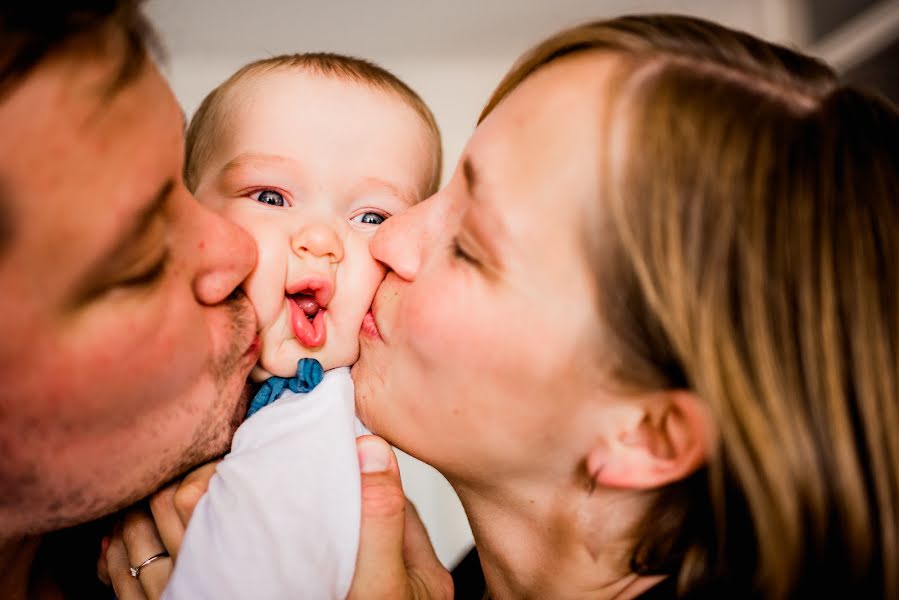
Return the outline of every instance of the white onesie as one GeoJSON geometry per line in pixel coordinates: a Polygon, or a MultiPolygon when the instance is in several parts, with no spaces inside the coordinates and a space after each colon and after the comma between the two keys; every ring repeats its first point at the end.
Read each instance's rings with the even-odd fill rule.
{"type": "Polygon", "coordinates": [[[199,501],[184,538],[172,576],[163,596],[165,600],[279,599],[283,598],[338,599],[346,597],[352,580],[359,540],[361,503],[360,479],[355,436],[369,433],[355,417],[353,384],[348,366],[327,371],[319,385],[306,394],[285,390],[277,400],[259,411],[241,425],[233,438],[231,451],[218,466],[205,496],[199,501]]]}

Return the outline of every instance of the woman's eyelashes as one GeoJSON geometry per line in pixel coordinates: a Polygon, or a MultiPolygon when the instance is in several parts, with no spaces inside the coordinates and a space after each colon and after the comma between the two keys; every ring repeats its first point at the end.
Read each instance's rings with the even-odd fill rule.
{"type": "Polygon", "coordinates": [[[481,263],[467,251],[461,245],[458,237],[454,237],[451,242],[450,250],[454,258],[470,264],[474,266],[480,266],[481,263]]]}

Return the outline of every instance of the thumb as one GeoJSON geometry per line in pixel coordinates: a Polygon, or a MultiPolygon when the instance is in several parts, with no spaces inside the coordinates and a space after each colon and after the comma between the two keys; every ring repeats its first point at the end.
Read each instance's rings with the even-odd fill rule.
{"type": "Polygon", "coordinates": [[[184,528],[186,528],[199,501],[205,494],[221,460],[220,459],[205,464],[188,473],[177,487],[172,500],[176,512],[184,528]]]}
{"type": "Polygon", "coordinates": [[[376,436],[364,436],[357,439],[357,446],[361,475],[361,529],[355,574],[348,598],[404,598],[408,592],[408,580],[403,555],[405,510],[405,499],[396,458],[390,446],[382,439],[376,436]]]}

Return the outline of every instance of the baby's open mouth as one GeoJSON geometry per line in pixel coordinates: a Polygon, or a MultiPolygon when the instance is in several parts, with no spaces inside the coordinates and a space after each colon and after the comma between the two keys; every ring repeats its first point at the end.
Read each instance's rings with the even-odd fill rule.
{"type": "Polygon", "coordinates": [[[303,312],[309,321],[312,321],[322,308],[316,300],[312,290],[308,290],[295,294],[291,294],[288,296],[303,312]]]}
{"type": "Polygon", "coordinates": [[[305,280],[286,290],[291,323],[294,335],[298,342],[309,349],[316,349],[324,345],[327,335],[325,316],[327,312],[327,305],[330,301],[333,293],[333,287],[330,281],[316,278],[305,280]]]}

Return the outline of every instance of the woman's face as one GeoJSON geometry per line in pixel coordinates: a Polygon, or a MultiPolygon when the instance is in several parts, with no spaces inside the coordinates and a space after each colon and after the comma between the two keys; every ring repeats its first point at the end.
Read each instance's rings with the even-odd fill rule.
{"type": "Polygon", "coordinates": [[[554,455],[594,444],[588,406],[596,400],[598,323],[594,287],[585,249],[587,206],[598,198],[596,128],[601,111],[603,74],[608,68],[608,57],[585,55],[563,59],[530,76],[477,128],[452,179],[443,192],[382,224],[372,243],[372,254],[391,269],[376,294],[371,314],[363,324],[360,361],[354,367],[359,415],[370,428],[400,448],[434,465],[451,479],[528,476],[567,465],[554,455]]]}

